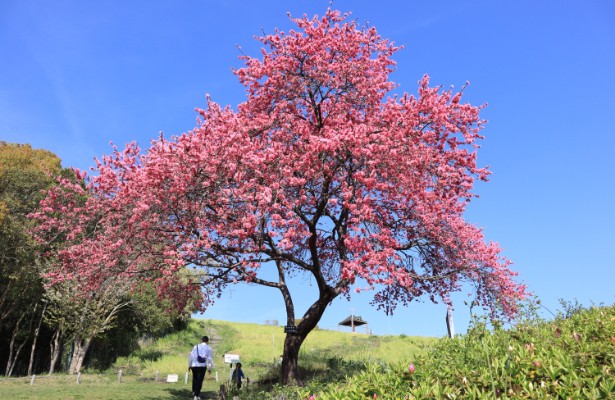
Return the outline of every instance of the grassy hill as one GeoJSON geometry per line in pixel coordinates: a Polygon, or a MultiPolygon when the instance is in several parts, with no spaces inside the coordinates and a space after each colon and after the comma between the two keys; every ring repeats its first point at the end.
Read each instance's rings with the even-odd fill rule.
{"type": "MultiPolygon", "coordinates": [[[[278,368],[275,364],[282,352],[284,336],[283,327],[210,320],[191,320],[187,329],[169,334],[157,340],[143,340],[140,349],[128,357],[120,357],[111,369],[104,371],[84,371],[80,377],[63,374],[37,376],[33,381],[30,377],[14,378],[0,378],[0,399],[15,399],[32,400],[36,399],[89,400],[147,400],[190,399],[190,375],[186,385],[187,358],[192,346],[200,341],[202,335],[208,335],[215,355],[215,369],[213,374],[207,375],[201,398],[206,399],[216,399],[221,384],[228,380],[229,368],[223,361],[224,353],[240,354],[245,374],[254,382],[275,377],[278,368]],[[178,374],[178,383],[165,383],[168,374],[178,374]],[[121,384],[117,373],[122,370],[121,384]]],[[[433,338],[396,336],[370,336],[366,334],[318,330],[311,333],[302,347],[300,362],[302,371],[309,380],[321,382],[344,379],[345,374],[361,371],[366,362],[385,363],[407,362],[419,354],[424,354],[438,340],[433,338]],[[352,363],[357,367],[352,369],[347,368],[352,363]]],[[[255,398],[264,398],[262,392],[249,395],[255,398]]]]}
{"type": "MultiPolygon", "coordinates": [[[[271,370],[282,354],[284,337],[283,328],[276,326],[209,320],[192,320],[186,330],[168,335],[156,341],[144,342],[141,349],[129,357],[123,357],[117,360],[115,368],[123,368],[127,373],[145,376],[155,376],[157,372],[162,376],[185,371],[187,367],[187,356],[192,346],[200,341],[201,336],[206,335],[210,336],[210,344],[214,351],[214,362],[219,375],[229,372],[223,362],[223,354],[231,353],[240,355],[244,371],[251,380],[259,380],[272,374],[271,370]]],[[[342,361],[389,363],[410,362],[416,356],[425,352],[437,339],[433,338],[401,336],[377,336],[364,334],[323,330],[314,330],[308,337],[301,348],[300,359],[301,368],[308,374],[316,374],[327,371],[331,365],[342,361]]]]}

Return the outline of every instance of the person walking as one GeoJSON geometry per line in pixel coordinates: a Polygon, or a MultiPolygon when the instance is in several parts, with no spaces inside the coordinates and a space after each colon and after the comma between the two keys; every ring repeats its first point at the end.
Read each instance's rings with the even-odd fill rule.
{"type": "Polygon", "coordinates": [[[210,374],[213,367],[213,352],[208,343],[209,339],[207,335],[202,337],[202,342],[194,346],[189,357],[189,364],[188,368],[192,373],[192,386],[193,400],[201,400],[200,394],[207,369],[208,367],[210,371],[210,374]]]}
{"type": "Polygon", "coordinates": [[[242,383],[241,379],[246,377],[245,376],[242,370],[242,365],[241,363],[237,363],[233,372],[232,376],[232,380],[238,389],[240,389],[242,385],[242,383]]]}

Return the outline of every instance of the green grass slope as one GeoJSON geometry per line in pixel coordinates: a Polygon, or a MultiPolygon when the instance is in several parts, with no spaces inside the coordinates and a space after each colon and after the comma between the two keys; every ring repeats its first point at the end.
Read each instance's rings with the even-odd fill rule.
{"type": "MultiPolygon", "coordinates": [[[[187,364],[187,356],[192,346],[197,343],[202,335],[208,335],[211,339],[210,343],[215,355],[214,363],[220,378],[228,374],[228,365],[224,365],[223,354],[228,353],[240,355],[244,371],[252,380],[260,380],[264,377],[270,377],[272,368],[278,361],[283,349],[284,336],[283,328],[275,326],[210,320],[192,320],[186,330],[168,335],[152,343],[143,343],[142,348],[131,356],[118,359],[115,368],[123,368],[127,373],[150,377],[158,374],[163,375],[185,371],[187,364]]],[[[320,330],[313,330],[303,344],[300,355],[300,363],[303,370],[309,374],[327,370],[331,364],[343,360],[348,361],[389,363],[406,362],[424,351],[437,340],[433,338],[400,336],[377,336],[355,333],[320,330]]]]}

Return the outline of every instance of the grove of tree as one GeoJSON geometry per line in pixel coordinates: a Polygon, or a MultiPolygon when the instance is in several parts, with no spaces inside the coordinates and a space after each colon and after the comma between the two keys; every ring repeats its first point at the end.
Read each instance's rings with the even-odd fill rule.
{"type": "Polygon", "coordinates": [[[173,329],[178,323],[189,317],[191,310],[177,310],[169,303],[160,303],[154,287],[144,282],[132,286],[128,280],[110,280],[85,296],[77,295],[75,280],[65,279],[61,284],[50,286],[48,276],[57,262],[56,249],[63,244],[62,236],[57,236],[49,243],[38,240],[31,235],[37,228],[37,220],[30,217],[38,211],[45,192],[55,185],[56,177],[74,181],[74,172],[62,168],[60,158],[47,150],[33,149],[30,145],[0,142],[0,364],[5,375],[29,375],[60,370],[79,371],[86,359],[89,367],[104,368],[109,366],[117,356],[126,354],[135,348],[143,335],[160,335],[173,329]]]}
{"type": "Polygon", "coordinates": [[[44,150],[34,150],[31,146],[0,142],[0,337],[4,338],[0,344],[0,359],[5,365],[4,374],[10,377],[15,371],[19,359],[28,360],[28,371],[32,371],[33,357],[36,347],[35,335],[45,308],[43,302],[44,292],[40,270],[36,261],[36,244],[28,232],[34,223],[26,216],[36,208],[42,197],[42,191],[50,186],[54,180],[50,177],[59,175],[61,171],[60,159],[52,153],[44,150]],[[30,343],[29,349],[25,344],[30,343]]]}

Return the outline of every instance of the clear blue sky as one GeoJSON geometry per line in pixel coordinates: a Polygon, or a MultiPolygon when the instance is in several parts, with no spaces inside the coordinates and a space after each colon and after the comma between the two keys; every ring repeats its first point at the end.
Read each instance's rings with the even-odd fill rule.
{"type": "MultiPolygon", "coordinates": [[[[395,56],[399,68],[392,76],[402,91],[415,92],[419,78],[426,72],[432,76],[432,84],[461,87],[467,79],[471,82],[465,98],[474,104],[489,103],[483,117],[489,120],[478,162],[492,167],[491,181],[475,188],[480,197],[472,203],[466,218],[484,228],[487,238],[499,242],[522,279],[547,307],[557,310],[559,297],[584,303],[615,303],[615,122],[615,2],[609,0],[547,1],[334,1],[334,8],[352,12],[352,19],[375,26],[381,34],[406,48],[395,56]]],[[[246,54],[258,56],[260,46],[252,36],[291,27],[286,14],[323,14],[329,1],[207,1],[130,1],[0,0],[0,139],[51,150],[63,159],[63,165],[84,168],[93,165],[93,158],[110,152],[109,141],[121,146],[134,139],[144,147],[162,131],[168,136],[184,132],[195,127],[195,107],[204,107],[206,92],[218,103],[236,106],[245,96],[230,68],[240,66],[238,44],[246,54]]],[[[337,330],[337,323],[353,311],[369,321],[373,333],[445,336],[445,306],[416,303],[388,318],[368,305],[369,297],[361,294],[350,302],[338,298],[325,314],[319,326],[337,330]]],[[[268,289],[235,288],[204,314],[208,318],[262,323],[266,320],[286,320],[281,295],[268,289]]],[[[297,308],[302,311],[313,298],[309,279],[295,283],[297,308]]],[[[457,331],[466,330],[469,312],[458,295],[454,314],[457,331]]]]}

